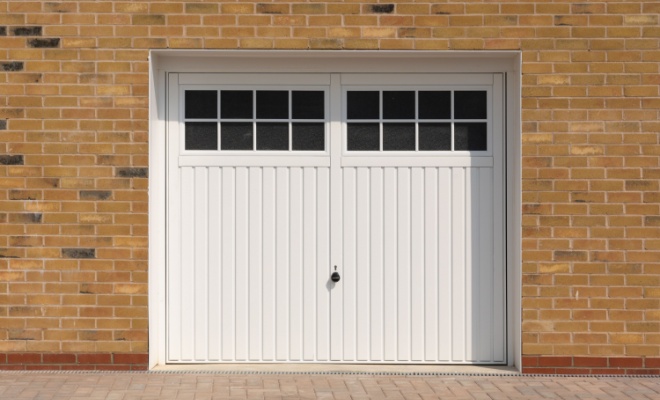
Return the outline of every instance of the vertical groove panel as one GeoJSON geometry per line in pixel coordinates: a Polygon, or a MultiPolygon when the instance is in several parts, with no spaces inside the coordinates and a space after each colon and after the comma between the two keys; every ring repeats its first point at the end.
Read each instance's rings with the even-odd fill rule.
{"type": "MultiPolygon", "coordinates": [[[[438,168],[426,168],[424,176],[424,216],[425,220],[423,280],[424,306],[424,361],[437,361],[439,352],[438,347],[445,345],[450,340],[450,336],[443,337],[438,325],[439,307],[446,307],[451,305],[445,298],[446,304],[442,303],[443,299],[438,294],[445,295],[452,292],[443,291],[438,288],[438,284],[446,284],[446,278],[439,281],[438,276],[448,265],[438,264],[438,253],[442,252],[441,257],[446,256],[446,249],[442,246],[447,246],[447,242],[439,239],[439,230],[444,229],[450,220],[439,219],[438,212],[443,210],[438,198],[438,168]]],[[[445,188],[440,192],[445,196],[449,191],[445,188]]],[[[440,183],[444,183],[441,176],[440,183]]]]}
{"type": "Polygon", "coordinates": [[[303,325],[303,260],[303,180],[302,167],[291,168],[291,176],[290,187],[291,191],[290,204],[290,269],[288,274],[290,282],[289,286],[290,334],[289,338],[290,346],[289,360],[302,361],[303,325]]]}
{"type": "MultiPolygon", "coordinates": [[[[181,262],[182,257],[180,248],[181,246],[181,204],[182,196],[179,192],[171,196],[170,203],[175,203],[169,211],[169,218],[168,223],[170,227],[168,234],[170,265],[167,276],[167,288],[168,316],[167,321],[168,327],[167,331],[168,359],[178,361],[181,359],[181,343],[182,345],[181,330],[182,325],[181,316],[182,299],[181,294],[181,277],[182,273],[181,262]]],[[[182,171],[177,168],[176,173],[177,184],[180,185],[182,181],[182,171]]]]}
{"type": "Polygon", "coordinates": [[[411,303],[410,278],[411,268],[410,264],[411,258],[411,193],[410,168],[397,168],[397,229],[397,269],[396,273],[397,279],[397,352],[396,361],[406,361],[410,360],[411,311],[411,303]]]}
{"type": "Polygon", "coordinates": [[[357,320],[356,333],[356,359],[359,361],[369,361],[369,350],[371,341],[370,320],[370,238],[371,235],[370,230],[370,170],[367,168],[357,168],[356,198],[356,212],[357,216],[356,229],[356,241],[357,245],[356,264],[357,305],[356,316],[357,320]]]}
{"type": "Polygon", "coordinates": [[[316,248],[317,205],[316,201],[316,168],[308,167],[303,169],[304,173],[303,204],[304,219],[303,232],[303,275],[303,360],[312,362],[315,358],[316,352],[316,278],[315,274],[316,248]]]}
{"type": "Polygon", "coordinates": [[[276,359],[280,361],[285,361],[289,359],[289,258],[290,238],[289,234],[290,196],[290,168],[278,167],[276,179],[276,275],[276,359]]]}
{"type": "Polygon", "coordinates": [[[356,356],[355,352],[356,348],[356,280],[356,215],[356,168],[342,168],[343,176],[343,261],[340,273],[342,278],[339,284],[343,286],[343,309],[342,313],[343,317],[343,361],[351,361],[355,360],[356,356]]]}
{"type": "Polygon", "coordinates": [[[492,168],[480,168],[479,179],[480,194],[478,202],[480,219],[479,230],[480,254],[478,290],[480,296],[477,311],[479,317],[478,321],[480,325],[477,331],[479,335],[477,339],[478,346],[477,361],[493,361],[492,338],[495,334],[493,323],[494,309],[497,305],[494,296],[493,285],[495,281],[493,273],[493,262],[494,258],[493,249],[494,238],[493,233],[493,180],[492,168]]]}
{"type": "Polygon", "coordinates": [[[249,270],[248,279],[249,293],[248,314],[249,344],[248,342],[249,359],[255,361],[259,361],[263,359],[262,346],[262,293],[263,289],[262,284],[262,268],[263,248],[262,239],[263,231],[262,208],[263,193],[262,168],[258,167],[251,167],[249,170],[249,232],[248,236],[249,240],[249,270]]]}
{"type": "Polygon", "coordinates": [[[235,359],[235,256],[236,244],[235,237],[235,229],[236,219],[235,207],[236,203],[235,194],[235,175],[236,169],[232,167],[223,167],[222,172],[222,246],[223,250],[222,257],[222,360],[230,361],[235,359]]]}
{"type": "Polygon", "coordinates": [[[181,287],[181,360],[188,361],[192,361],[194,357],[194,341],[195,303],[194,288],[195,254],[194,238],[195,233],[194,224],[195,190],[194,192],[195,177],[194,168],[182,168],[181,173],[181,212],[182,216],[181,233],[182,236],[181,257],[180,263],[182,271],[180,283],[181,287]]]}
{"type": "Polygon", "coordinates": [[[208,304],[209,309],[208,316],[208,359],[212,361],[217,361],[221,360],[222,328],[222,303],[221,299],[222,293],[222,273],[221,269],[222,261],[222,251],[223,247],[221,231],[222,227],[222,191],[221,193],[222,182],[221,169],[217,167],[209,167],[209,194],[208,209],[209,239],[208,252],[209,278],[206,284],[208,293],[208,304]]]}
{"type": "Polygon", "coordinates": [[[236,298],[235,321],[236,330],[235,334],[236,360],[244,361],[249,359],[249,258],[250,254],[249,233],[249,169],[245,167],[237,167],[236,172],[236,213],[235,234],[236,238],[235,271],[235,294],[236,298]]]}
{"type": "Polygon", "coordinates": [[[207,339],[208,340],[209,303],[207,287],[208,279],[208,231],[209,227],[208,218],[208,171],[206,167],[196,167],[194,179],[194,273],[194,288],[193,292],[194,302],[194,309],[188,312],[194,315],[194,360],[208,360],[208,355],[207,339]]]}
{"type": "Polygon", "coordinates": [[[397,259],[398,261],[397,243],[398,230],[397,223],[397,198],[398,184],[397,179],[396,168],[387,167],[384,172],[384,188],[383,192],[384,208],[384,224],[383,228],[384,234],[384,297],[383,301],[384,335],[384,361],[395,361],[397,354],[397,322],[398,318],[397,307],[398,298],[397,287],[397,259]]]}
{"type": "Polygon", "coordinates": [[[317,192],[318,212],[317,235],[317,254],[316,267],[317,275],[316,279],[317,291],[317,311],[316,315],[317,325],[317,359],[321,361],[328,361],[330,356],[330,294],[328,282],[330,267],[330,194],[330,179],[329,168],[318,168],[317,192]]]}
{"type": "Polygon", "coordinates": [[[262,316],[262,332],[263,360],[268,361],[275,360],[276,314],[276,248],[276,180],[275,168],[269,167],[263,169],[263,239],[262,282],[263,287],[262,304],[263,315],[262,316]]]}
{"type": "Polygon", "coordinates": [[[411,213],[411,271],[409,288],[410,292],[410,319],[411,323],[410,332],[410,346],[411,350],[410,359],[419,362],[424,360],[425,328],[425,304],[424,300],[425,294],[424,266],[425,258],[425,201],[426,191],[424,185],[424,168],[413,168],[411,179],[411,203],[410,207],[411,213]]]}
{"type": "Polygon", "coordinates": [[[465,172],[464,168],[452,168],[452,236],[454,239],[452,245],[452,260],[451,264],[452,286],[452,315],[451,319],[452,333],[452,361],[461,361],[465,360],[465,318],[466,314],[464,290],[465,286],[465,209],[466,202],[465,195],[466,188],[465,181],[465,172]]]}
{"type": "Polygon", "coordinates": [[[370,322],[370,360],[383,360],[384,332],[383,307],[384,270],[383,267],[383,257],[384,253],[383,242],[383,214],[384,210],[383,187],[383,168],[371,168],[370,219],[371,258],[370,267],[370,286],[369,290],[370,296],[371,313],[370,322]]]}
{"type": "Polygon", "coordinates": [[[426,181],[430,184],[429,190],[434,189],[433,197],[438,201],[432,205],[427,205],[427,210],[433,208],[436,215],[435,224],[435,239],[437,239],[437,256],[436,263],[438,270],[437,275],[432,277],[436,279],[437,290],[432,298],[437,298],[437,306],[436,323],[438,336],[438,360],[444,362],[452,362],[453,334],[452,324],[453,316],[453,277],[452,273],[453,255],[453,250],[455,238],[453,232],[454,217],[452,213],[454,193],[454,188],[452,168],[438,168],[436,181],[436,173],[426,181]]]}
{"type": "Polygon", "coordinates": [[[478,187],[475,186],[478,181],[478,168],[465,168],[465,218],[464,233],[465,247],[464,292],[464,311],[465,319],[464,350],[465,356],[464,361],[474,361],[474,347],[476,344],[476,337],[477,333],[474,328],[475,320],[477,316],[473,307],[479,303],[476,301],[478,294],[475,290],[475,282],[478,278],[478,274],[475,270],[479,262],[478,253],[479,244],[478,227],[479,218],[478,211],[478,202],[479,194],[478,187]]]}

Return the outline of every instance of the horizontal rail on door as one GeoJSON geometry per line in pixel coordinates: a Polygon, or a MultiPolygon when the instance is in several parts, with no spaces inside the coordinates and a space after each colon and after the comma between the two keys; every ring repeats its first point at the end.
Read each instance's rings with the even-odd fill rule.
{"type": "Polygon", "coordinates": [[[287,167],[330,167],[330,156],[265,156],[261,155],[257,156],[232,156],[218,155],[216,156],[179,156],[179,167],[226,167],[247,167],[251,166],[258,167],[276,167],[280,166],[287,167]]]}
{"type": "Polygon", "coordinates": [[[493,157],[418,157],[374,156],[372,157],[342,157],[341,164],[342,167],[494,167],[493,157]]]}

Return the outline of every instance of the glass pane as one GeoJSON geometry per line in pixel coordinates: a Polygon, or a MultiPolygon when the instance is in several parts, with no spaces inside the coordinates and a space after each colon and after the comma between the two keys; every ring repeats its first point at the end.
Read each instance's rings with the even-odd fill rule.
{"type": "Polygon", "coordinates": [[[292,91],[292,119],[325,119],[324,91],[292,91]]]}
{"type": "Polygon", "coordinates": [[[483,151],[487,150],[487,123],[456,123],[454,127],[454,150],[483,151]]]}
{"type": "Polygon", "coordinates": [[[218,146],[217,127],[217,123],[213,122],[185,122],[185,150],[217,150],[218,146]]]}
{"type": "Polygon", "coordinates": [[[380,108],[379,91],[349,91],[347,94],[347,119],[380,119],[380,108]]]}
{"type": "Polygon", "coordinates": [[[325,139],[325,124],[321,123],[294,123],[292,126],[292,150],[322,151],[325,149],[324,145],[325,139]]]}
{"type": "Polygon", "coordinates": [[[289,115],[288,108],[289,104],[288,97],[288,91],[257,91],[257,118],[262,119],[288,119],[289,115]]]}
{"type": "Polygon", "coordinates": [[[415,151],[415,123],[388,123],[383,125],[383,150],[390,151],[415,151]]]}
{"type": "Polygon", "coordinates": [[[447,91],[421,91],[418,93],[419,99],[419,119],[451,119],[451,92],[447,91]]]}
{"type": "Polygon", "coordinates": [[[198,118],[200,119],[204,118],[213,119],[217,118],[217,91],[185,91],[185,118],[192,119],[198,118]]]}
{"type": "Polygon", "coordinates": [[[253,127],[252,123],[237,123],[223,122],[221,125],[221,150],[253,150],[253,133],[252,131],[253,127]]]}
{"type": "Polygon", "coordinates": [[[289,150],[289,128],[288,123],[257,123],[257,150],[289,150]]]}
{"type": "Polygon", "coordinates": [[[253,91],[221,91],[221,118],[226,119],[253,119],[253,91]]]}
{"type": "Polygon", "coordinates": [[[383,91],[383,119],[415,119],[415,91],[383,91]]]}
{"type": "Polygon", "coordinates": [[[487,91],[456,91],[454,94],[454,119],[487,119],[487,91]]]}
{"type": "Polygon", "coordinates": [[[448,151],[451,150],[451,124],[447,123],[419,123],[419,150],[422,151],[444,150],[448,151]]]}
{"type": "Polygon", "coordinates": [[[380,150],[380,129],[378,123],[349,123],[347,126],[347,150],[352,151],[376,151],[380,150]]]}

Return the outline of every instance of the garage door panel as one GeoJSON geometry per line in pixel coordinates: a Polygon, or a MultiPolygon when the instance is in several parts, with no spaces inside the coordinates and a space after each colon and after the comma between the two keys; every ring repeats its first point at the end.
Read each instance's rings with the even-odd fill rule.
{"type": "MultiPolygon", "coordinates": [[[[390,147],[353,153],[344,146],[346,123],[327,123],[326,149],[317,153],[273,152],[232,153],[221,149],[222,122],[218,120],[218,148],[195,153],[193,149],[176,150],[184,141],[170,141],[168,212],[167,341],[168,362],[306,362],[327,361],[377,363],[500,363],[505,361],[505,296],[503,176],[499,129],[489,115],[488,123],[488,151],[389,151],[390,147]],[[342,279],[335,284],[329,280],[335,264],[342,279]]],[[[343,92],[335,87],[328,95],[343,92]]],[[[177,126],[183,133],[186,120],[177,126]]],[[[388,93],[398,90],[392,83],[388,93]]]]}
{"type": "Polygon", "coordinates": [[[342,306],[344,359],[348,361],[397,362],[494,362],[493,346],[500,346],[492,334],[498,304],[493,299],[494,262],[493,257],[494,237],[492,168],[438,167],[414,168],[361,168],[343,168],[343,215],[344,261],[342,279],[344,293],[342,306]]]}

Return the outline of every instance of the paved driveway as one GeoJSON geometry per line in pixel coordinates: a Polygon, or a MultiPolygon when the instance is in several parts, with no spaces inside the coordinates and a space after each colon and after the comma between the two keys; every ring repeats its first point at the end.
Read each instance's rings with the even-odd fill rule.
{"type": "Polygon", "coordinates": [[[173,399],[335,399],[558,399],[660,399],[660,378],[513,376],[480,376],[438,375],[432,376],[348,374],[337,375],[311,374],[244,374],[228,375],[220,373],[86,373],[0,372],[0,399],[37,399],[41,400],[80,399],[96,400],[173,399]]]}

